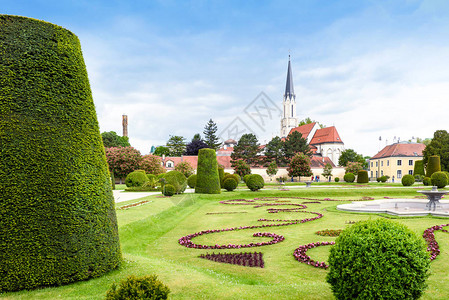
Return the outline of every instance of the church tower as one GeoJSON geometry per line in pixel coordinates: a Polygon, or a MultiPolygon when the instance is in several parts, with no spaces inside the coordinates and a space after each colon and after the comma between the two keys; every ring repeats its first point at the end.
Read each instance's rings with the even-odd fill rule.
{"type": "Polygon", "coordinates": [[[294,91],[292,73],[291,69],[290,54],[289,56],[287,76],[285,93],[283,99],[283,116],[281,120],[281,128],[280,137],[287,137],[291,129],[298,126],[298,120],[296,114],[296,97],[294,91]]]}

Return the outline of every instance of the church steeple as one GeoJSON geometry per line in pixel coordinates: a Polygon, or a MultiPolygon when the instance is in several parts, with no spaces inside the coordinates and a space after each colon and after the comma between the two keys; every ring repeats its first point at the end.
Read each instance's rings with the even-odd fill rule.
{"type": "Polygon", "coordinates": [[[285,92],[283,99],[283,117],[281,120],[281,128],[280,137],[286,137],[289,133],[291,129],[297,127],[298,121],[296,115],[296,97],[294,92],[292,72],[291,66],[290,55],[289,56],[286,85],[285,92]]]}
{"type": "Polygon", "coordinates": [[[285,98],[290,97],[291,97],[295,98],[295,94],[294,91],[292,74],[291,67],[290,56],[289,54],[288,68],[287,72],[287,76],[285,92],[284,96],[285,98]]]}

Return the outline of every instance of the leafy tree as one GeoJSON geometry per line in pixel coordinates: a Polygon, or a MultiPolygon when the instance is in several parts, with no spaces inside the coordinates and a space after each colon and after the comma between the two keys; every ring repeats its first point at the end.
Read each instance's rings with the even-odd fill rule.
{"type": "Polygon", "coordinates": [[[278,168],[275,161],[272,161],[268,166],[266,172],[270,177],[270,180],[272,176],[275,176],[278,171],[278,168]]]}
{"type": "Polygon", "coordinates": [[[105,148],[116,147],[126,147],[130,146],[129,139],[128,137],[124,136],[118,136],[116,132],[112,131],[108,131],[110,132],[105,132],[101,133],[102,138],[103,142],[105,148]]]}
{"type": "Polygon", "coordinates": [[[324,167],[322,175],[326,178],[328,178],[332,176],[332,172],[333,168],[331,164],[330,163],[326,163],[325,167],[324,167]]]}
{"type": "Polygon", "coordinates": [[[147,154],[149,155],[144,155],[141,162],[140,169],[144,170],[148,174],[153,174],[157,175],[166,172],[165,168],[162,165],[162,161],[160,157],[156,155],[147,154]]]}
{"type": "Polygon", "coordinates": [[[434,136],[430,143],[426,147],[423,152],[423,158],[424,164],[428,163],[430,156],[438,155],[440,157],[441,171],[449,171],[449,133],[445,130],[438,130],[434,132],[434,136]]]}
{"type": "Polygon", "coordinates": [[[153,153],[153,155],[162,156],[162,155],[169,156],[170,154],[170,149],[168,147],[164,146],[158,146],[153,153]]]}
{"type": "Polygon", "coordinates": [[[205,142],[200,139],[193,139],[191,142],[186,145],[186,155],[198,155],[198,151],[201,149],[205,148],[209,148],[209,147],[205,142]]]}
{"type": "Polygon", "coordinates": [[[169,149],[170,156],[178,157],[184,154],[186,147],[185,138],[181,136],[170,136],[169,140],[167,142],[167,146],[169,149]]]}
{"type": "Polygon", "coordinates": [[[194,169],[192,165],[188,162],[186,161],[182,161],[184,162],[179,163],[175,166],[175,170],[181,172],[187,179],[190,175],[194,174],[194,169]]]}
{"type": "Polygon", "coordinates": [[[348,162],[347,167],[345,169],[345,173],[349,173],[358,174],[359,171],[364,169],[363,168],[362,163],[358,162],[348,162]]]}
{"type": "Polygon", "coordinates": [[[212,119],[210,119],[206,125],[204,129],[203,133],[205,136],[204,140],[207,145],[208,143],[209,148],[216,150],[218,150],[221,145],[219,141],[219,139],[216,135],[217,129],[218,131],[217,126],[215,122],[214,123],[212,119]]]}
{"type": "Polygon", "coordinates": [[[243,160],[240,160],[236,161],[233,167],[234,167],[234,172],[240,176],[242,178],[246,175],[247,175],[251,174],[251,170],[249,165],[244,161],[243,160]]]}
{"type": "Polygon", "coordinates": [[[139,169],[141,164],[142,159],[141,152],[130,146],[128,147],[113,147],[105,149],[106,157],[109,167],[116,177],[123,178],[130,173],[135,170],[139,169]]]}
{"type": "Polygon", "coordinates": [[[192,141],[199,140],[203,141],[202,140],[201,135],[198,133],[194,135],[192,139],[192,141]]]}
{"type": "Polygon", "coordinates": [[[290,134],[289,134],[285,140],[284,145],[284,154],[283,163],[286,164],[292,159],[294,155],[298,153],[302,153],[310,158],[311,156],[312,158],[312,153],[306,139],[302,137],[302,134],[296,131],[295,131],[290,134]]]}
{"type": "Polygon", "coordinates": [[[320,128],[325,128],[326,126],[314,120],[312,120],[310,119],[312,118],[308,117],[304,119],[299,122],[298,126],[300,126],[308,124],[314,123],[314,122],[318,124],[320,128]]]}
{"type": "Polygon", "coordinates": [[[257,138],[254,134],[243,134],[234,148],[234,150],[231,155],[231,165],[234,167],[235,162],[239,160],[245,161],[248,165],[253,166],[258,166],[260,159],[259,155],[260,151],[260,145],[257,138]]]}
{"type": "Polygon", "coordinates": [[[301,153],[297,153],[291,160],[289,164],[287,169],[288,173],[288,175],[294,177],[299,176],[311,176],[312,174],[310,166],[311,164],[310,157],[301,153]]]}
{"type": "Polygon", "coordinates": [[[358,154],[352,149],[347,149],[342,152],[340,157],[339,158],[338,162],[340,166],[345,167],[348,165],[348,162],[358,162],[362,164],[365,163],[365,160],[363,156],[359,154],[358,154]]]}
{"type": "Polygon", "coordinates": [[[271,141],[267,143],[264,150],[265,154],[265,159],[266,163],[268,163],[274,161],[277,165],[282,166],[286,166],[286,165],[284,161],[284,143],[280,137],[276,136],[271,141]]]}
{"type": "MultiPolygon", "coordinates": [[[[428,145],[429,145],[432,140],[431,138],[426,138],[422,139],[418,137],[417,137],[416,141],[417,143],[421,143],[427,146],[428,145]]],[[[412,141],[410,140],[409,140],[410,142],[412,141]]]]}

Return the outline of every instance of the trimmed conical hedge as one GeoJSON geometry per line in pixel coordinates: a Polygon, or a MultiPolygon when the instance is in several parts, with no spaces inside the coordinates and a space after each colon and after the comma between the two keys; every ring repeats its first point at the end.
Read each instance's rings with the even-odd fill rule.
{"type": "Polygon", "coordinates": [[[195,193],[212,194],[220,194],[221,192],[220,181],[217,162],[215,150],[207,148],[199,149],[198,158],[197,175],[197,179],[195,189],[195,193]]]}
{"type": "Polygon", "coordinates": [[[120,265],[121,255],[111,183],[86,70],[78,38],[68,30],[50,23],[22,17],[0,15],[0,209],[0,291],[11,291],[64,284],[99,276],[120,265]]]}
{"type": "Polygon", "coordinates": [[[433,173],[441,171],[440,156],[436,155],[429,157],[426,169],[426,177],[431,177],[433,173]]]}
{"type": "Polygon", "coordinates": [[[423,160],[416,160],[414,166],[413,176],[414,175],[420,175],[424,176],[425,175],[424,168],[423,160]]]}

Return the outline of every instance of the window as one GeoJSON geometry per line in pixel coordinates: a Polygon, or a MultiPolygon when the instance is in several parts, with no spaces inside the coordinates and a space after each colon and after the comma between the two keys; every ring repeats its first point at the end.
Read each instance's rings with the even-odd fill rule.
{"type": "Polygon", "coordinates": [[[409,166],[413,166],[413,160],[409,160],[409,166]]]}
{"type": "Polygon", "coordinates": [[[398,179],[402,178],[402,172],[403,171],[399,170],[397,172],[397,177],[398,179]]]}
{"type": "Polygon", "coordinates": [[[387,166],[389,166],[389,160],[387,160],[387,166]]]}
{"type": "Polygon", "coordinates": [[[373,171],[371,171],[371,174],[370,172],[371,175],[371,179],[373,176],[373,171]]]}
{"type": "Polygon", "coordinates": [[[383,161],[381,161],[381,165],[383,168],[383,161]]]}
{"type": "Polygon", "coordinates": [[[400,166],[402,165],[402,160],[397,160],[397,165],[400,166]]]}
{"type": "Polygon", "coordinates": [[[409,175],[413,175],[413,170],[409,170],[408,173],[409,175]]]}
{"type": "Polygon", "coordinates": [[[166,167],[169,168],[173,168],[173,162],[171,161],[167,161],[166,163],[166,167]]]}
{"type": "Polygon", "coordinates": [[[378,176],[378,171],[376,171],[376,179],[378,176]]]}
{"type": "Polygon", "coordinates": [[[291,114],[293,118],[293,106],[292,104],[292,109],[291,114]]]}
{"type": "Polygon", "coordinates": [[[383,176],[383,169],[381,172],[381,176],[383,176]]]}
{"type": "Polygon", "coordinates": [[[376,160],[376,168],[378,166],[378,162],[376,160]]]}

